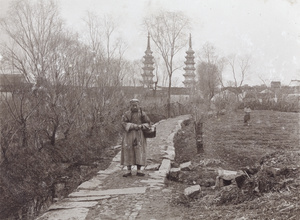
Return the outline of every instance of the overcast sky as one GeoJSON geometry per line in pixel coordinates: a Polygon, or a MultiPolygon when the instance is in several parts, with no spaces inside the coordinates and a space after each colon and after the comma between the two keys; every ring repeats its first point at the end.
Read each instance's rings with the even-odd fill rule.
{"type": "MultiPolygon", "coordinates": [[[[128,46],[125,56],[129,59],[141,59],[146,48],[147,33],[144,32],[141,26],[143,18],[147,15],[154,13],[158,10],[163,9],[171,11],[182,11],[191,18],[192,28],[189,32],[192,34],[193,48],[198,57],[202,46],[205,42],[210,42],[216,47],[217,51],[220,56],[227,56],[231,54],[245,55],[248,54],[252,56],[251,65],[251,72],[245,82],[251,85],[263,83],[258,76],[262,76],[264,80],[270,81],[275,80],[279,80],[284,84],[289,84],[290,80],[295,79],[300,80],[300,2],[296,0],[58,0],[61,9],[61,13],[67,24],[75,30],[81,30],[82,19],[88,10],[93,11],[100,15],[109,14],[116,18],[119,24],[119,29],[128,46]]],[[[4,14],[10,1],[8,0],[0,0],[0,14],[4,14]]],[[[181,78],[182,72],[178,71],[175,76],[181,78]]],[[[227,69],[227,79],[230,80],[227,69]]],[[[183,52],[188,49],[184,48],[183,52]]],[[[186,59],[183,57],[182,62],[186,59]]]]}

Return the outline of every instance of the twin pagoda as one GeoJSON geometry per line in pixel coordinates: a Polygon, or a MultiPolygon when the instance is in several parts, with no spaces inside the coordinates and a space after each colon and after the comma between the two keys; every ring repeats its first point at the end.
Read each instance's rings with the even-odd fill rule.
{"type": "MultiPolygon", "coordinates": [[[[186,61],[184,62],[186,66],[183,69],[185,70],[184,79],[183,83],[186,88],[194,88],[196,74],[195,76],[195,69],[194,64],[195,66],[194,57],[195,59],[194,54],[195,53],[192,48],[191,34],[190,33],[189,40],[189,48],[186,52],[186,57],[185,55],[186,61]]],[[[150,46],[150,36],[148,32],[147,50],[146,48],[145,55],[142,57],[144,58],[143,65],[144,63],[142,78],[143,76],[143,81],[144,87],[148,88],[152,88],[152,87],[154,83],[153,79],[154,75],[153,73],[154,67],[153,68],[154,63],[153,58],[154,60],[150,46]]]]}

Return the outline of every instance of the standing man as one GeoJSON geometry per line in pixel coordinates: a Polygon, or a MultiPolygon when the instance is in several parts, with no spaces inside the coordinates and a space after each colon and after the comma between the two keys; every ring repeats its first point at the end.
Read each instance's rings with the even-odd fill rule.
{"type": "Polygon", "coordinates": [[[244,119],[244,125],[249,125],[250,117],[251,109],[249,105],[246,105],[244,109],[244,114],[245,112],[244,119]]]}
{"type": "Polygon", "coordinates": [[[145,174],[141,172],[141,167],[146,165],[146,145],[147,147],[146,139],[143,134],[142,130],[143,126],[150,126],[150,121],[146,113],[141,110],[140,103],[138,99],[131,99],[130,102],[130,110],[125,112],[122,118],[122,125],[125,130],[122,142],[121,155],[121,165],[127,166],[128,172],[122,176],[127,177],[132,176],[131,169],[132,166],[135,165],[137,166],[137,176],[144,176],[145,174]]]}

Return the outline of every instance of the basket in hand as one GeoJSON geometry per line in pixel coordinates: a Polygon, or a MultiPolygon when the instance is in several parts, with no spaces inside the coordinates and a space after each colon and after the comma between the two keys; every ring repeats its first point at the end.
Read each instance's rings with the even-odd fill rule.
{"type": "Polygon", "coordinates": [[[156,127],[153,125],[149,125],[147,126],[143,126],[142,129],[143,133],[145,138],[152,138],[156,137],[156,127]]]}

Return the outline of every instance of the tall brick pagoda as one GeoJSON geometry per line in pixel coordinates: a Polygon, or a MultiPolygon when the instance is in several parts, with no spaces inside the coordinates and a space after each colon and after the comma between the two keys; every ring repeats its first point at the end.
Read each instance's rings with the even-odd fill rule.
{"type": "Polygon", "coordinates": [[[143,56],[144,60],[143,62],[144,66],[142,69],[143,69],[143,75],[142,73],[144,87],[148,88],[152,88],[153,86],[153,79],[154,75],[153,72],[154,68],[153,65],[154,63],[151,49],[150,48],[150,36],[148,32],[148,36],[147,49],[145,52],[145,56],[143,56]]]}
{"type": "Polygon", "coordinates": [[[192,49],[191,35],[190,33],[189,42],[189,48],[186,52],[187,55],[184,57],[186,57],[186,61],[184,62],[186,66],[186,67],[182,68],[185,70],[185,74],[182,75],[185,77],[185,79],[183,82],[184,86],[188,88],[193,88],[193,87],[195,83],[195,69],[194,64],[195,66],[194,57],[195,59],[194,54],[195,53],[192,49]]]}

